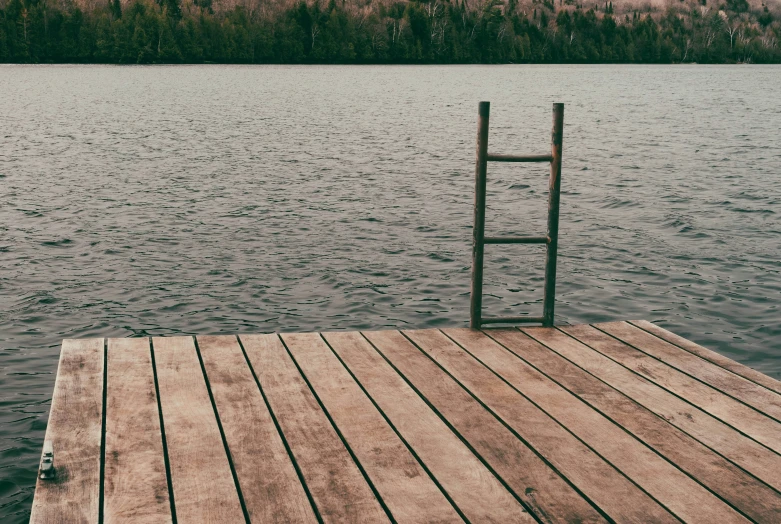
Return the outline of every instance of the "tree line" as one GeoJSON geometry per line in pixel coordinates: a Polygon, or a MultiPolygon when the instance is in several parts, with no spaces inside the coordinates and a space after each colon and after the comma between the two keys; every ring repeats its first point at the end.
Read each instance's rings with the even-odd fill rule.
{"type": "Polygon", "coordinates": [[[658,12],[616,14],[611,1],[586,10],[575,0],[535,0],[521,6],[517,0],[459,0],[417,0],[387,4],[371,3],[359,7],[341,0],[303,2],[285,7],[238,5],[229,9],[216,9],[209,0],[133,0],[123,5],[117,0],[101,0],[91,9],[82,8],[69,0],[7,0],[0,10],[0,62],[39,63],[482,63],[781,63],[781,24],[767,8],[752,12],[746,0],[727,0],[727,4],[709,5],[713,0],[688,0],[658,12]]]}

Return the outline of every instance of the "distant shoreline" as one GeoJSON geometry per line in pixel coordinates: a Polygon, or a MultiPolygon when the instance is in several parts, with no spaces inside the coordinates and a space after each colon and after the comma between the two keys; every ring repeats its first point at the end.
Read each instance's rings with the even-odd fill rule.
{"type": "Polygon", "coordinates": [[[549,62],[545,63],[409,63],[376,63],[275,63],[271,62],[259,63],[204,62],[196,63],[133,63],[81,62],[0,62],[0,67],[7,66],[102,66],[135,67],[174,66],[184,67],[201,66],[270,66],[333,67],[374,67],[378,66],[433,67],[449,66],[460,67],[487,66],[509,67],[516,66],[635,66],[639,67],[648,66],[671,66],[688,67],[695,66],[712,67],[735,66],[747,66],[776,67],[781,66],[781,62],[775,63],[699,63],[695,62],[679,63],[618,63],[614,62],[574,63],[549,62]]]}
{"type": "Polygon", "coordinates": [[[610,0],[586,9],[575,0],[548,0],[524,6],[516,0],[489,0],[480,5],[463,0],[362,5],[340,1],[275,5],[263,9],[243,6],[213,11],[212,0],[134,0],[123,5],[117,0],[99,4],[91,10],[39,0],[8,0],[0,10],[0,63],[147,64],[475,64],[679,64],[781,63],[781,13],[751,8],[746,0],[730,0],[716,8],[706,5],[714,0],[686,0],[661,11],[631,11],[616,13],[610,0]]]}

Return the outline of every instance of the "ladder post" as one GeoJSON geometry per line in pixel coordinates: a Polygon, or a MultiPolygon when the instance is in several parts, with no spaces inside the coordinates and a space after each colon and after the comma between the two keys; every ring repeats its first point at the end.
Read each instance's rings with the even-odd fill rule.
{"type": "Polygon", "coordinates": [[[480,329],[482,321],[482,298],[485,224],[486,200],[487,156],[490,106],[490,102],[482,101],[479,105],[475,176],[474,226],[473,227],[472,272],[472,279],[470,309],[470,328],[475,329],[480,329]]]}
{"type": "Polygon", "coordinates": [[[557,260],[558,235],[562,155],[564,105],[560,103],[553,103],[553,122],[551,146],[551,154],[552,158],[550,167],[548,215],[548,228],[547,233],[548,239],[546,254],[543,311],[543,325],[547,327],[553,327],[557,260]]]}

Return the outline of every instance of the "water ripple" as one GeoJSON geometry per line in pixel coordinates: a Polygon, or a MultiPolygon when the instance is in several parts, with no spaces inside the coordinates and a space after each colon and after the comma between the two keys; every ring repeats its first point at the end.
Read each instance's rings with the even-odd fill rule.
{"type": "MultiPolygon", "coordinates": [[[[781,377],[781,152],[779,148],[781,73],[780,67],[574,66],[370,67],[206,66],[178,67],[0,66],[0,195],[0,521],[13,524],[27,519],[62,337],[118,336],[455,326],[467,323],[476,101],[492,100],[491,150],[509,153],[544,153],[549,146],[551,101],[566,103],[562,207],[557,321],[574,323],[632,318],[647,318],[775,377],[781,377]]],[[[488,234],[539,234],[545,231],[546,170],[538,165],[490,165],[488,234]]],[[[537,313],[541,307],[543,252],[539,246],[488,246],[485,307],[490,315],[537,313]]]]}

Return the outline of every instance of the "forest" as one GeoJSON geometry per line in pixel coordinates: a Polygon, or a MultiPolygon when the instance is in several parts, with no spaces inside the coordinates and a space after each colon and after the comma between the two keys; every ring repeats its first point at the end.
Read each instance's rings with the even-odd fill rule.
{"type": "Polygon", "coordinates": [[[0,3],[0,62],[25,63],[98,63],[121,64],[196,63],[373,64],[559,63],[781,63],[781,20],[768,6],[752,10],[746,0],[730,0],[717,6],[713,0],[670,1],[665,9],[617,13],[611,2],[585,8],[575,0],[536,0],[522,5],[516,0],[460,0],[427,0],[356,5],[336,0],[253,6],[241,4],[217,9],[210,0],[133,0],[122,5],[119,0],[98,0],[89,10],[68,0],[6,0],[0,3]]]}

